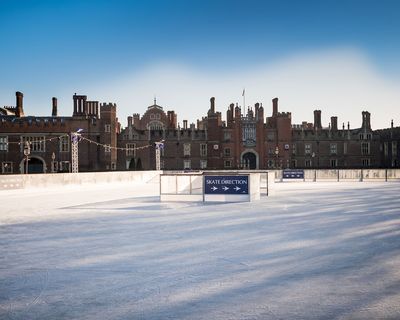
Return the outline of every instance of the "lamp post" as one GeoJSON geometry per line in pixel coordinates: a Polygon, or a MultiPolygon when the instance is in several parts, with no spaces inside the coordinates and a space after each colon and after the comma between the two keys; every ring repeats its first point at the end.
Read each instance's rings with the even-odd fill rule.
{"type": "Polygon", "coordinates": [[[26,158],[25,162],[26,170],[25,168],[25,173],[28,174],[28,163],[30,152],[31,152],[29,142],[27,141],[25,141],[24,150],[24,154],[26,158]]]}
{"type": "Polygon", "coordinates": [[[277,145],[275,149],[276,161],[276,167],[279,167],[278,159],[279,157],[279,148],[277,145]]]}
{"type": "Polygon", "coordinates": [[[55,171],[55,162],[54,164],[55,160],[55,153],[53,152],[51,156],[52,161],[51,165],[52,173],[56,172],[55,171]]]}

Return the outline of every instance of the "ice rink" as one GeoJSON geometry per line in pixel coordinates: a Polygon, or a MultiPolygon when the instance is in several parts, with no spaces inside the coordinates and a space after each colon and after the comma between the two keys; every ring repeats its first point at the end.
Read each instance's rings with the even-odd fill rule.
{"type": "Polygon", "coordinates": [[[163,203],[158,202],[158,185],[154,183],[144,184],[121,184],[1,191],[0,234],[0,319],[201,319],[222,320],[247,319],[400,319],[400,183],[355,182],[305,183],[277,183],[275,195],[256,202],[235,204],[163,203]]]}

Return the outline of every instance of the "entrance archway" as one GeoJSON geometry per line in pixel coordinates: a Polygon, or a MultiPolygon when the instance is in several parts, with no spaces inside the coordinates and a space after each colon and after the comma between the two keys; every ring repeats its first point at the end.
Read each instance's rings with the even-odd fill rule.
{"type": "Polygon", "coordinates": [[[242,167],[245,169],[251,169],[251,170],[259,168],[258,167],[258,157],[256,153],[252,151],[247,151],[242,154],[241,159],[242,167]]]}
{"type": "MultiPolygon", "coordinates": [[[[43,159],[39,158],[40,157],[32,156],[34,157],[30,157],[28,161],[28,172],[29,174],[40,173],[45,173],[46,171],[46,167],[43,159]]],[[[26,173],[26,159],[24,159],[21,163],[21,168],[23,173],[26,173]]]]}

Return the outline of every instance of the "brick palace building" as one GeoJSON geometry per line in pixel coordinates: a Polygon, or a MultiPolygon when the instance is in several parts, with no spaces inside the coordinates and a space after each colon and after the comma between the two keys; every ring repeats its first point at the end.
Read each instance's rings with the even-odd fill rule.
{"type": "Polygon", "coordinates": [[[128,117],[128,124],[126,128],[121,128],[117,116],[117,106],[112,103],[100,103],[96,101],[88,101],[86,96],[74,94],[73,99],[73,112],[71,117],[57,116],[57,98],[52,99],[51,116],[41,117],[25,115],[23,104],[23,93],[16,92],[16,107],[0,107],[0,153],[1,173],[23,173],[26,169],[24,146],[27,140],[30,144],[30,152],[27,172],[69,172],[71,168],[71,132],[82,130],[79,145],[79,171],[138,170],[155,170],[156,164],[154,143],[164,140],[164,146],[161,152],[161,168],[167,170],[238,169],[325,168],[400,168],[399,155],[400,127],[394,127],[373,131],[370,124],[370,112],[362,111],[361,128],[351,129],[349,124],[338,127],[337,117],[332,117],[329,125],[325,128],[321,122],[321,110],[314,110],[314,123],[292,124],[290,112],[278,112],[278,97],[272,100],[272,112],[264,111],[263,105],[257,102],[253,108],[243,109],[233,103],[227,108],[225,121],[215,105],[215,98],[210,98],[210,106],[206,116],[194,123],[188,124],[187,120],[182,120],[182,127],[178,124],[176,112],[172,111],[165,112],[156,102],[147,108],[142,117],[136,113],[128,117]]]}

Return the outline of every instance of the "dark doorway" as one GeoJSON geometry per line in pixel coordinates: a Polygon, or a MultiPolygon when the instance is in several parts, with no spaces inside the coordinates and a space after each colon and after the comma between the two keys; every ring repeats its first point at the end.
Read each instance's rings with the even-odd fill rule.
{"type": "Polygon", "coordinates": [[[257,167],[257,159],[255,154],[251,152],[248,152],[244,154],[242,158],[243,167],[246,169],[256,169],[257,167]]]}
{"type": "MultiPolygon", "coordinates": [[[[34,158],[30,158],[28,162],[28,172],[29,174],[38,173],[44,173],[44,168],[43,163],[40,159],[36,158],[32,157],[34,158]]],[[[24,162],[24,171],[26,174],[26,162],[24,162]]]]}
{"type": "Polygon", "coordinates": [[[134,158],[132,158],[129,164],[129,170],[136,170],[136,163],[134,158]]]}
{"type": "Polygon", "coordinates": [[[142,170],[142,165],[141,158],[138,158],[136,165],[136,170],[142,170]]]}

